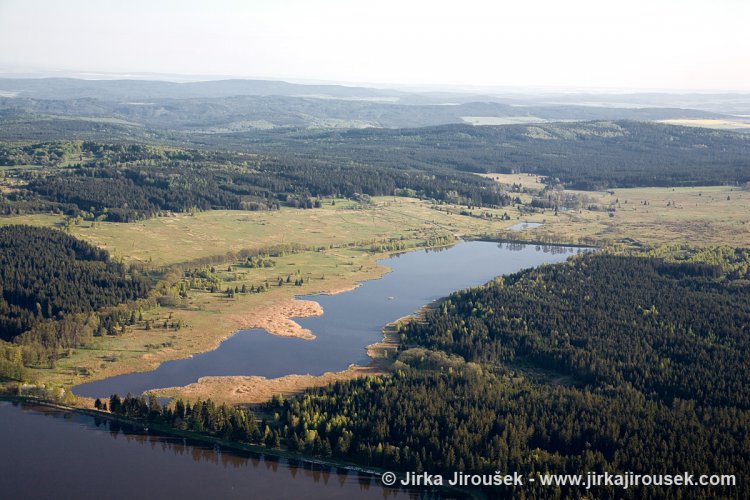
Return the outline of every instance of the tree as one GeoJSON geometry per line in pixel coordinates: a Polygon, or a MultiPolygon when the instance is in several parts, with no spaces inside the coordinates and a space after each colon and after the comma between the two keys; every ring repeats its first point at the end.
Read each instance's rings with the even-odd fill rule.
{"type": "Polygon", "coordinates": [[[118,413],[120,412],[122,407],[122,403],[120,398],[117,394],[113,394],[110,398],[109,405],[110,411],[113,413],[118,413]]]}

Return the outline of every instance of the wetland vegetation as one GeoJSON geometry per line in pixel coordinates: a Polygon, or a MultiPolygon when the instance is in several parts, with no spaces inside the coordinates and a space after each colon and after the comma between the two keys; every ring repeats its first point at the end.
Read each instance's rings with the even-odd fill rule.
{"type": "MultiPolygon", "coordinates": [[[[6,393],[48,400],[178,432],[249,444],[271,453],[287,453],[399,471],[689,471],[735,473],[741,488],[697,492],[694,496],[733,495],[747,487],[749,302],[750,171],[748,134],[625,120],[621,118],[711,120],[710,113],[643,110],[604,116],[581,109],[533,110],[598,120],[475,127],[451,121],[454,113],[481,118],[480,110],[509,114],[501,105],[420,108],[407,121],[405,109],[363,105],[395,128],[325,127],[347,103],[337,101],[298,122],[261,127],[233,124],[227,103],[269,102],[269,98],[228,99],[191,126],[184,118],[207,103],[180,101],[162,117],[105,104],[0,97],[0,355],[0,384],[6,393]],[[139,391],[154,385],[75,397],[72,387],[151,373],[208,358],[234,331],[264,327],[271,333],[308,339],[264,337],[251,347],[241,371],[179,381],[157,395],[176,399],[165,405],[139,391]],[[395,271],[373,285],[377,297],[367,296],[368,287],[330,297],[315,294],[340,292],[389,272],[380,260],[393,253],[450,246],[461,240],[511,241],[495,261],[473,256],[469,268],[445,258],[470,246],[496,248],[496,243],[462,243],[420,267],[416,252],[384,263],[395,271]],[[333,360],[358,314],[379,301],[388,312],[362,325],[370,336],[356,343],[357,356],[333,360]],[[510,255],[527,243],[558,252],[515,264],[510,255]],[[381,339],[385,324],[443,297],[416,318],[389,324],[385,343],[365,351],[364,346],[381,339]],[[569,259],[561,245],[593,245],[598,251],[569,259]],[[299,351],[276,352],[281,345],[319,342],[306,359],[299,351]],[[403,298],[411,285],[434,291],[403,298]],[[399,282],[399,261],[414,271],[399,282]],[[349,315],[335,314],[339,302],[349,315]]],[[[583,491],[565,487],[554,493],[575,498],[583,491]]],[[[542,492],[532,486],[511,493],[534,496],[542,492]]],[[[682,497],[681,489],[667,489],[663,496],[682,497]]]]}

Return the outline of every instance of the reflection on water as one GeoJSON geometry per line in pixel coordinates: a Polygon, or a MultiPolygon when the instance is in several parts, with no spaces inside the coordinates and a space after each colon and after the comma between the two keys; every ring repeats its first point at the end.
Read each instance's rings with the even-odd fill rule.
{"type": "Polygon", "coordinates": [[[0,455],[0,497],[7,498],[221,498],[446,498],[441,493],[383,488],[376,477],[366,473],[306,462],[225,449],[212,445],[157,433],[122,423],[42,406],[0,402],[0,441],[2,448],[0,455]]]}
{"type": "Polygon", "coordinates": [[[320,375],[326,372],[345,370],[351,363],[365,365],[369,363],[366,347],[382,340],[382,329],[386,324],[415,312],[425,305],[460,289],[483,284],[497,276],[548,263],[564,261],[569,255],[583,250],[577,247],[472,241],[437,250],[408,252],[380,261],[392,271],[379,279],[367,281],[352,291],[335,295],[304,296],[300,298],[319,302],[325,312],[322,316],[297,319],[298,324],[316,334],[316,339],[311,341],[270,335],[259,329],[240,331],[223,342],[217,349],[185,359],[165,362],[154,371],[128,374],[80,385],[74,388],[75,394],[91,397],[108,397],[112,394],[139,394],[150,389],[187,385],[205,376],[256,375],[272,378],[292,374],[320,375]]]}
{"type": "MultiPolygon", "coordinates": [[[[572,255],[587,250],[581,247],[574,247],[561,245],[545,244],[538,244],[533,246],[537,252],[541,252],[546,254],[561,255],[572,255]]],[[[523,251],[530,246],[529,244],[517,242],[502,242],[497,244],[498,248],[514,252],[518,252],[523,251]]]]}

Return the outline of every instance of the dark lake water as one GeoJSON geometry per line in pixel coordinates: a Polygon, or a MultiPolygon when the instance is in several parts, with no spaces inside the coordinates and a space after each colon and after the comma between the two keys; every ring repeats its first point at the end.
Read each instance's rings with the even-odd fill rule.
{"type": "Polygon", "coordinates": [[[324,311],[323,316],[297,319],[300,325],[311,330],[318,337],[313,341],[270,335],[259,329],[240,331],[223,342],[216,350],[196,355],[191,358],[167,362],[150,372],[128,374],[76,386],[73,390],[75,394],[90,397],[108,397],[112,394],[139,394],[150,389],[189,385],[204,376],[257,375],[271,378],[292,374],[320,375],[328,371],[342,371],[352,364],[368,364],[366,346],[382,340],[382,328],[392,321],[415,312],[423,306],[457,290],[482,284],[497,276],[544,264],[564,261],[572,254],[586,250],[577,247],[528,245],[474,241],[463,242],[446,249],[409,252],[379,261],[393,270],[381,278],[364,282],[356,290],[335,295],[301,296],[320,303],[324,311]]]}
{"type": "Polygon", "coordinates": [[[0,400],[0,497],[10,499],[100,499],[175,498],[184,499],[254,499],[295,498],[316,499],[385,498],[406,499],[421,496],[440,499],[439,494],[382,488],[378,476],[344,469],[253,454],[245,454],[179,438],[148,433],[140,429],[85,415],[34,405],[18,405],[0,400]]]}

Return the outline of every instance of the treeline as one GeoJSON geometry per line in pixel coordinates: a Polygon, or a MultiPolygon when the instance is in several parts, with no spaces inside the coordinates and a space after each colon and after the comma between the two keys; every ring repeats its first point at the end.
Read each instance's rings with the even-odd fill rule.
{"type": "Polygon", "coordinates": [[[240,149],[250,147],[273,153],[282,151],[319,156],[334,155],[369,165],[385,167],[396,165],[429,171],[437,169],[480,173],[497,172],[503,173],[526,172],[559,180],[565,187],[573,189],[598,190],[619,187],[664,186],[737,185],[750,181],[750,137],[741,133],[632,121],[589,122],[494,126],[447,125],[420,128],[386,129],[371,128],[337,131],[286,130],[227,135],[201,136],[207,143],[240,149]]]}
{"type": "MultiPolygon", "coordinates": [[[[738,492],[747,484],[746,468],[750,461],[743,443],[750,423],[750,413],[735,409],[704,407],[682,400],[666,405],[625,387],[587,390],[570,387],[530,383],[513,374],[496,375],[472,364],[448,364],[430,369],[402,366],[393,376],[355,380],[309,391],[304,395],[267,408],[280,415],[280,424],[290,448],[320,456],[333,456],[391,470],[420,471],[450,475],[455,471],[492,474],[496,470],[530,474],[543,472],[581,474],[591,471],[665,473],[676,470],[707,474],[719,472],[738,475],[738,492]]],[[[550,490],[539,491],[529,484],[524,488],[504,492],[508,495],[549,496],[550,490]]],[[[683,493],[662,488],[650,492],[656,498],[679,498],[683,493]]],[[[607,487],[595,490],[596,498],[617,498],[623,494],[607,487]]],[[[699,491],[708,499],[721,495],[720,489],[699,491]]],[[[636,498],[649,497],[649,491],[635,490],[630,493],[636,498]]],[[[582,493],[562,490],[563,496],[577,497],[582,493]]]]}
{"type": "Polygon", "coordinates": [[[79,168],[71,174],[49,176],[29,183],[28,189],[48,199],[61,203],[76,205],[81,212],[90,212],[91,216],[114,222],[128,222],[154,216],[163,211],[185,212],[194,209],[203,211],[213,209],[266,209],[277,207],[277,203],[251,196],[244,201],[240,196],[222,189],[220,183],[210,171],[198,171],[187,168],[161,171],[155,175],[150,175],[144,171],[124,170],[113,168],[88,171],[79,168]]]}
{"type": "Polygon", "coordinates": [[[81,152],[81,148],[79,143],[70,141],[53,141],[55,142],[36,143],[21,145],[0,144],[0,166],[36,165],[47,166],[58,166],[70,155],[74,155],[81,152]]]}
{"type": "Polygon", "coordinates": [[[750,296],[750,286],[747,282],[723,278],[722,266],[693,262],[669,263],[657,258],[591,255],[562,266],[549,266],[499,279],[483,287],[451,296],[422,322],[411,324],[403,334],[406,341],[459,354],[473,362],[512,362],[520,360],[573,376],[588,384],[620,386],[631,385],[648,396],[670,403],[674,398],[695,399],[703,404],[750,409],[750,296]]]}
{"type": "MultiPolygon", "coordinates": [[[[15,189],[6,196],[1,209],[7,213],[34,212],[34,202],[48,208],[52,202],[62,211],[73,205],[86,216],[117,222],[125,222],[150,217],[165,211],[185,212],[191,210],[227,209],[234,210],[269,210],[284,205],[297,208],[321,207],[321,198],[396,195],[406,192],[424,198],[477,205],[498,206],[510,204],[512,199],[493,182],[472,175],[444,170],[405,169],[392,166],[373,166],[340,158],[291,155],[265,155],[163,148],[136,144],[110,145],[85,142],[80,146],[79,163],[68,168],[13,172],[25,185],[25,189],[15,189]]],[[[5,161],[23,161],[20,157],[5,161]]]]}
{"type": "Polygon", "coordinates": [[[67,346],[75,346],[77,337],[83,334],[93,322],[90,313],[145,297],[150,287],[148,280],[119,264],[110,260],[107,252],[57,230],[20,225],[0,227],[0,339],[10,340],[38,328],[30,336],[46,337],[45,332],[54,330],[57,339],[67,346]],[[56,322],[64,317],[78,319],[60,330],[56,322]]]}
{"type": "MultiPolygon", "coordinates": [[[[353,380],[310,391],[286,401],[269,402],[266,410],[278,414],[279,427],[290,447],[319,455],[331,455],[393,470],[450,473],[455,470],[489,473],[500,471],[571,473],[606,472],[667,473],[674,470],[702,474],[737,474],[738,486],[733,489],[697,489],[689,491],[669,488],[618,490],[604,487],[588,493],[600,497],[736,497],[748,487],[750,423],[749,359],[750,287],[744,279],[731,278],[727,272],[750,253],[739,252],[730,266],[700,262],[706,255],[677,262],[641,256],[584,255],[562,265],[546,266],[493,281],[484,287],[454,294],[423,318],[400,329],[403,349],[395,363],[393,376],[353,380]]],[[[528,484],[524,488],[501,493],[518,496],[548,496],[550,492],[528,484]]],[[[578,498],[584,491],[562,488],[553,494],[578,498]]]]}
{"type": "Polygon", "coordinates": [[[264,421],[258,422],[253,412],[243,408],[224,404],[218,405],[210,400],[204,401],[198,400],[191,404],[180,399],[162,406],[154,395],[133,396],[129,394],[123,398],[118,395],[112,395],[108,401],[95,400],[95,408],[141,422],[168,426],[176,429],[214,436],[223,439],[246,443],[263,443],[270,447],[280,447],[279,434],[264,421]]]}

